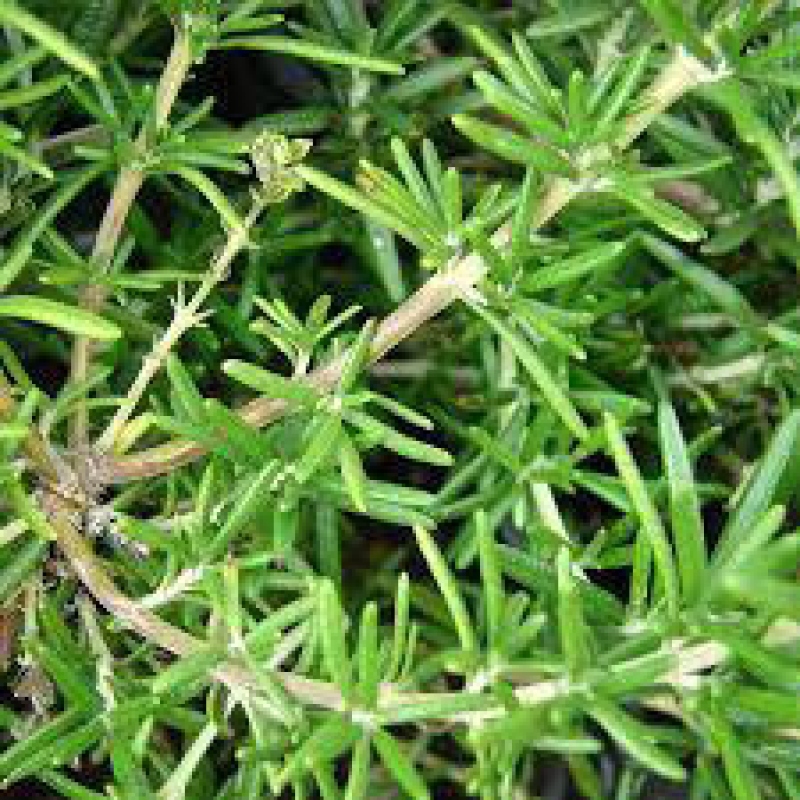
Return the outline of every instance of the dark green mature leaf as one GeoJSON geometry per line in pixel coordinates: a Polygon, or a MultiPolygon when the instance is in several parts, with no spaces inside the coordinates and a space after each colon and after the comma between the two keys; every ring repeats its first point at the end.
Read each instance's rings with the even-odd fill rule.
{"type": "Polygon", "coordinates": [[[463,134],[479,146],[488,150],[503,159],[526,166],[533,167],[543,172],[570,175],[573,171],[569,162],[550,146],[518,135],[502,127],[465,115],[456,115],[452,120],[455,127],[463,134]]]}
{"type": "Polygon", "coordinates": [[[370,739],[365,736],[355,744],[347,785],[344,796],[344,800],[364,800],[368,797],[369,785],[370,751],[370,739]]]}
{"type": "Polygon", "coordinates": [[[613,242],[606,244],[601,244],[589,250],[550,265],[543,266],[527,274],[524,279],[524,285],[527,291],[539,291],[555,288],[579,280],[584,277],[595,276],[604,272],[606,268],[613,268],[619,265],[619,258],[627,249],[627,242],[613,242]]]}
{"type": "Polygon", "coordinates": [[[475,523],[479,548],[481,574],[485,596],[484,600],[486,608],[486,625],[490,647],[496,648],[502,636],[503,620],[505,609],[505,600],[503,591],[501,570],[493,533],[486,512],[479,511],[475,519],[475,523]]]}
{"type": "Polygon", "coordinates": [[[399,215],[387,210],[378,204],[373,202],[363,193],[340,181],[308,165],[300,165],[296,168],[298,173],[307,183],[367,217],[395,231],[412,243],[421,245],[423,241],[412,227],[399,215]]]}
{"type": "Polygon", "coordinates": [[[559,636],[567,667],[574,676],[580,675],[591,663],[591,654],[588,628],[585,623],[581,601],[581,597],[572,574],[572,566],[567,549],[562,547],[559,553],[557,563],[558,585],[558,612],[559,636]]]}
{"type": "Polygon", "coordinates": [[[720,708],[716,704],[709,713],[708,718],[712,739],[719,751],[732,794],[735,800],[758,800],[760,795],[753,772],[745,757],[742,746],[729,722],[725,719],[720,708]]]}
{"type": "Polygon", "coordinates": [[[705,238],[705,229],[686,213],[676,206],[657,197],[654,191],[648,187],[639,185],[631,181],[613,181],[605,190],[640,213],[646,219],[666,233],[684,242],[695,243],[705,238]]]}
{"type": "Polygon", "coordinates": [[[318,399],[319,395],[315,390],[303,381],[289,379],[263,369],[254,365],[239,361],[232,360],[223,363],[222,368],[224,372],[235,380],[270,398],[305,403],[311,403],[318,399]]]}
{"type": "Polygon", "coordinates": [[[269,36],[233,36],[225,38],[220,47],[265,51],[285,54],[299,57],[324,64],[336,65],[401,76],[405,71],[401,64],[382,58],[363,55],[299,39],[271,35],[269,36]]]}
{"type": "Polygon", "coordinates": [[[493,329],[498,335],[506,341],[532,378],[553,410],[577,438],[584,439],[588,437],[588,429],[566,394],[549,371],[535,351],[534,347],[527,342],[494,313],[485,308],[475,305],[474,309],[493,329]]]}
{"type": "Polygon", "coordinates": [[[747,300],[737,288],[709,269],[687,257],[672,245],[649,234],[642,234],[640,240],[649,251],[680,278],[703,293],[716,305],[746,326],[757,325],[757,317],[747,300]]]}
{"type": "Polygon", "coordinates": [[[346,639],[346,621],[338,599],[336,588],[332,581],[324,579],[319,588],[319,623],[325,659],[328,670],[346,701],[351,702],[354,696],[352,669],[346,639]]]}
{"type": "Polygon", "coordinates": [[[105,727],[102,715],[97,715],[87,720],[84,709],[73,709],[64,712],[52,722],[46,724],[29,737],[24,748],[20,742],[6,750],[5,756],[0,763],[0,773],[8,782],[14,782],[30,776],[45,768],[57,768],[70,762],[96,744],[104,733],[105,727]]]}
{"type": "Polygon", "coordinates": [[[434,539],[429,531],[423,527],[417,526],[414,531],[418,545],[448,607],[462,647],[466,651],[473,650],[476,646],[474,630],[470,616],[456,581],[434,539]]]}

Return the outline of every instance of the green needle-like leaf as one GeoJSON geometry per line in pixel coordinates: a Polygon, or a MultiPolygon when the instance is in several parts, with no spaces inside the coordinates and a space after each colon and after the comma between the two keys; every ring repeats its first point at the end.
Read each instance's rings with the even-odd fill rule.
{"type": "Polygon", "coordinates": [[[122,330],[115,324],[92,312],[56,301],[40,297],[16,295],[0,297],[0,317],[8,317],[27,320],[56,328],[71,334],[101,340],[114,340],[122,336],[122,330]]]}
{"type": "Polygon", "coordinates": [[[491,326],[500,337],[506,341],[538,387],[553,410],[577,438],[586,439],[589,434],[585,424],[567,396],[547,369],[533,347],[524,340],[496,315],[487,309],[479,306],[473,306],[474,310],[491,326]]]}
{"type": "Polygon", "coordinates": [[[604,417],[606,434],[611,454],[615,462],[620,476],[629,494],[641,527],[641,536],[645,537],[654,554],[658,574],[663,584],[667,605],[673,614],[677,612],[679,596],[677,578],[671,547],[660,518],[649,494],[645,483],[635,463],[617,422],[613,415],[606,413],[604,417]]]}
{"type": "Polygon", "coordinates": [[[474,632],[468,611],[460,592],[456,581],[435,541],[428,530],[417,525],[414,530],[417,543],[448,607],[458,634],[460,643],[463,650],[468,651],[474,650],[476,645],[474,632]]]}
{"type": "Polygon", "coordinates": [[[735,513],[726,527],[714,553],[713,561],[716,568],[733,556],[749,534],[759,517],[771,506],[783,475],[797,451],[797,443],[800,432],[800,409],[790,413],[777,430],[746,491],[739,501],[735,513]]]}
{"type": "Polygon", "coordinates": [[[686,772],[679,763],[665,752],[651,742],[653,733],[647,727],[630,716],[612,703],[598,696],[592,696],[588,712],[608,733],[616,742],[645,766],[668,780],[681,782],[686,779],[686,772]]]}
{"type": "Polygon", "coordinates": [[[346,621],[340,604],[335,586],[331,580],[327,579],[321,582],[318,589],[320,630],[326,666],[346,701],[351,704],[354,699],[354,692],[352,670],[346,640],[346,621]]]}
{"type": "Polygon", "coordinates": [[[317,471],[323,468],[341,441],[343,434],[342,423],[339,417],[331,415],[323,417],[313,426],[306,449],[296,464],[294,470],[297,481],[302,484],[308,482],[317,471]]]}
{"type": "Polygon", "coordinates": [[[99,79],[100,75],[97,67],[92,60],[72,43],[60,32],[24,9],[14,0],[3,0],[0,4],[0,22],[19,29],[35,40],[42,46],[70,66],[94,80],[99,79]]]}
{"type": "Polygon", "coordinates": [[[489,643],[492,648],[496,648],[503,634],[504,597],[501,571],[495,545],[494,537],[487,515],[484,511],[480,511],[476,514],[475,521],[479,547],[481,575],[484,587],[487,625],[489,643]]]}
{"type": "Polygon", "coordinates": [[[562,547],[559,552],[557,563],[558,577],[558,608],[559,636],[566,663],[571,674],[577,676],[591,664],[591,655],[588,630],[585,623],[580,595],[575,584],[575,578],[572,574],[572,566],[567,549],[562,547]]]}
{"type": "Polygon", "coordinates": [[[319,399],[318,393],[304,381],[289,379],[263,369],[254,365],[236,360],[231,360],[222,363],[222,370],[233,379],[270,398],[302,403],[312,403],[319,399]]]}
{"type": "Polygon", "coordinates": [[[371,601],[364,608],[361,618],[358,643],[358,692],[360,700],[368,708],[372,708],[377,701],[380,677],[380,656],[378,648],[378,605],[371,601]]]}
{"type": "Polygon", "coordinates": [[[589,276],[595,276],[603,272],[608,268],[612,268],[619,265],[620,256],[625,252],[628,246],[627,242],[612,242],[605,244],[601,244],[587,251],[577,255],[537,269],[525,276],[524,283],[526,290],[535,292],[553,288],[576,281],[589,276]]]}
{"type": "Polygon", "coordinates": [[[355,745],[350,766],[350,772],[343,800],[367,800],[367,793],[369,789],[369,777],[371,741],[369,737],[364,736],[355,745]]]}
{"type": "Polygon", "coordinates": [[[394,777],[406,793],[414,800],[429,800],[430,794],[425,782],[407,755],[395,739],[388,733],[382,730],[377,730],[374,735],[374,744],[382,762],[386,768],[394,777]]]}
{"type": "Polygon", "coordinates": [[[745,759],[741,744],[738,740],[733,730],[720,709],[715,708],[708,714],[708,722],[713,740],[719,751],[732,794],[735,800],[759,800],[761,794],[757,787],[754,774],[745,759]]]}
{"type": "Polygon", "coordinates": [[[272,35],[268,36],[247,36],[227,37],[220,45],[225,48],[256,50],[286,54],[325,64],[331,64],[393,75],[404,75],[404,69],[401,64],[385,59],[350,52],[304,40],[272,35]]]}
{"type": "Polygon", "coordinates": [[[659,428],[662,456],[668,480],[670,515],[675,542],[677,565],[680,576],[684,602],[689,606],[696,600],[702,590],[707,560],[703,524],[691,464],[676,414],[672,406],[666,401],[659,405],[659,428]]]}
{"type": "Polygon", "coordinates": [[[640,239],[646,249],[685,282],[693,286],[706,295],[717,306],[739,320],[746,326],[757,325],[757,317],[744,296],[731,283],[726,281],[704,266],[688,258],[672,245],[649,234],[642,234],[640,239]]]}
{"type": "Polygon", "coordinates": [[[356,509],[362,513],[367,513],[367,480],[361,457],[349,436],[343,435],[339,443],[339,463],[344,483],[356,509]]]}
{"type": "Polygon", "coordinates": [[[479,146],[488,150],[503,159],[518,164],[535,168],[545,173],[554,173],[564,175],[571,175],[573,171],[570,162],[555,149],[546,144],[530,139],[525,138],[505,128],[465,115],[455,115],[452,120],[456,129],[479,146]]]}
{"type": "Polygon", "coordinates": [[[363,193],[340,181],[308,165],[302,164],[296,167],[297,174],[309,184],[322,192],[331,196],[345,205],[357,211],[403,236],[407,240],[417,245],[423,245],[424,241],[415,230],[406,223],[401,216],[384,208],[379,204],[372,201],[363,193]]]}
{"type": "Polygon", "coordinates": [[[187,165],[171,165],[170,170],[181,177],[205,197],[218,214],[223,224],[227,229],[235,231],[243,229],[244,223],[224,193],[220,189],[204,172],[187,165]]]}

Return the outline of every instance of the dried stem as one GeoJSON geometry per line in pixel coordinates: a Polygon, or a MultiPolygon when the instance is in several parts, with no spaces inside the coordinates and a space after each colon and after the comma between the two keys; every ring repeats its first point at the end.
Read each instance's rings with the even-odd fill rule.
{"type": "MultiPolygon", "coordinates": [[[[127,165],[120,172],[94,242],[92,254],[92,262],[100,273],[106,272],[110,266],[129,212],[144,182],[145,173],[140,167],[127,165]]],[[[189,32],[182,25],[177,28],[171,52],[157,88],[152,126],[144,126],[135,143],[135,150],[144,155],[152,143],[152,138],[164,128],[181,86],[186,79],[191,65],[191,45],[189,32]]],[[[84,381],[88,375],[93,355],[93,341],[85,337],[78,337],[74,343],[71,359],[70,382],[77,383],[84,381]]],[[[85,403],[78,403],[70,423],[70,442],[74,447],[86,444],[88,428],[88,413],[85,403]]],[[[82,307],[95,312],[100,310],[107,296],[107,288],[99,284],[87,287],[80,295],[80,303],[82,307]]]]}
{"type": "MultiPolygon", "coordinates": [[[[444,268],[438,272],[380,324],[372,341],[372,362],[377,361],[451,304],[468,295],[487,274],[487,266],[478,254],[471,253],[463,257],[456,257],[444,268]]],[[[628,147],[663,111],[696,86],[718,79],[722,75],[710,71],[683,49],[679,48],[645,93],[639,111],[627,118],[616,146],[621,149],[628,147]]],[[[206,450],[195,442],[178,441],[112,460],[105,466],[111,482],[122,483],[141,478],[167,473],[203,455],[206,450]]],[[[587,181],[573,181],[558,177],[550,180],[533,221],[533,228],[541,228],[583,191],[587,181]]],[[[265,426],[281,416],[287,409],[287,403],[260,398],[241,408],[240,415],[244,421],[257,427],[265,426]]],[[[325,389],[335,385],[346,362],[346,355],[303,378],[317,387],[325,389]]],[[[585,154],[585,170],[590,174],[592,165],[609,157],[607,147],[585,154]]],[[[510,224],[504,224],[491,238],[497,248],[506,247],[510,237],[510,224]]]]}

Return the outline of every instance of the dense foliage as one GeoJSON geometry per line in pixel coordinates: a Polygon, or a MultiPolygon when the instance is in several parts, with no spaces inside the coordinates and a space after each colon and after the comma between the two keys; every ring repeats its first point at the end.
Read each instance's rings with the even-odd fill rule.
{"type": "Polygon", "coordinates": [[[795,530],[800,472],[800,182],[800,8],[784,0],[0,0],[0,766],[1,796],[189,800],[422,798],[800,798],[800,531],[795,530]]]}

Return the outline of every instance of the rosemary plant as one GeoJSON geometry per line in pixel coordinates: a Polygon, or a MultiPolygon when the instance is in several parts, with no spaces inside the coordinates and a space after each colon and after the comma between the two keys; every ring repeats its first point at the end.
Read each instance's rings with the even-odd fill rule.
{"type": "Polygon", "coordinates": [[[0,797],[183,800],[435,798],[800,799],[800,394],[800,181],[800,8],[788,0],[0,0],[0,797]]]}

